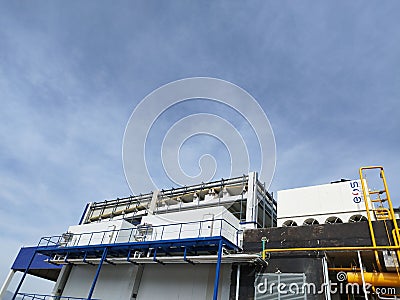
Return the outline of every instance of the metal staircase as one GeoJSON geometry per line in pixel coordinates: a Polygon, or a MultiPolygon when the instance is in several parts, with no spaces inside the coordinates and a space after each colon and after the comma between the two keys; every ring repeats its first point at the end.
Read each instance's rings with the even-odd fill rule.
{"type": "MultiPolygon", "coordinates": [[[[387,241],[389,246],[399,247],[400,234],[388,188],[383,166],[370,166],[366,167],[363,167],[359,169],[360,178],[362,186],[363,193],[371,237],[373,247],[377,247],[377,244],[374,230],[372,222],[374,220],[383,222],[385,226],[387,237],[387,241]],[[378,175],[377,172],[379,172],[378,182],[379,188],[377,189],[370,190],[368,186],[367,175],[378,175]],[[390,230],[392,227],[392,234],[390,234],[390,230]]],[[[399,274],[398,265],[399,265],[400,251],[397,249],[397,255],[391,250],[393,258],[396,262],[396,269],[399,274]]],[[[377,265],[379,271],[382,271],[382,267],[380,262],[378,250],[374,251],[377,265]]]]}

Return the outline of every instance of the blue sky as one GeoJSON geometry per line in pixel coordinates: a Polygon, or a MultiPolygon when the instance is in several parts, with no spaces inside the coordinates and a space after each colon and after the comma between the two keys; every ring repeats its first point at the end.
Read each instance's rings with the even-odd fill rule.
{"type": "MultiPolygon", "coordinates": [[[[230,81],[251,93],[267,114],[275,134],[277,149],[276,171],[271,190],[325,183],[342,178],[356,178],[358,167],[377,163],[385,167],[391,192],[396,204],[400,204],[398,148],[400,144],[400,35],[398,13],[400,6],[398,2],[337,1],[252,1],[245,4],[240,1],[111,1],[44,1],[38,2],[0,1],[0,208],[2,256],[0,263],[0,282],[4,279],[20,246],[35,244],[42,235],[63,233],[69,225],[78,222],[86,202],[120,197],[130,194],[124,175],[121,156],[122,139],[127,121],[135,106],[150,92],[166,83],[183,78],[197,76],[215,77],[230,81]]],[[[24,288],[28,291],[35,286],[27,284],[24,288]]]]}

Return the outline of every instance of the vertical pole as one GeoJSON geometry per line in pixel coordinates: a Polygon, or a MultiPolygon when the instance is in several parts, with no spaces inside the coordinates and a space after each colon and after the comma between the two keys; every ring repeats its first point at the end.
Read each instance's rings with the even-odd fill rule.
{"type": "Polygon", "coordinates": [[[322,258],[322,263],[324,278],[325,283],[324,281],[325,287],[324,285],[325,293],[325,300],[331,300],[331,292],[330,294],[331,289],[329,277],[328,265],[326,256],[322,258]]]}
{"type": "Polygon", "coordinates": [[[237,269],[236,286],[236,291],[235,300],[239,300],[240,283],[240,266],[241,268],[240,264],[237,265],[237,269]]]}
{"type": "Polygon", "coordinates": [[[14,294],[12,298],[12,300],[15,300],[18,293],[28,272],[31,266],[36,255],[36,250],[35,250],[28,264],[20,281],[14,294]]]}
{"type": "Polygon", "coordinates": [[[213,300],[217,300],[218,298],[218,291],[219,283],[220,271],[222,256],[222,239],[220,239],[218,251],[218,256],[216,268],[216,273],[214,285],[214,289],[213,300]]]}
{"type": "Polygon", "coordinates": [[[257,191],[256,187],[257,183],[257,173],[255,172],[250,172],[248,178],[249,176],[248,183],[248,187],[246,205],[246,221],[245,219],[246,224],[244,225],[246,229],[253,229],[257,228],[256,222],[257,220],[257,191]]]}
{"type": "Polygon", "coordinates": [[[363,287],[364,297],[365,295],[365,300],[369,300],[368,299],[366,288],[364,276],[364,271],[361,258],[360,251],[357,251],[359,262],[361,275],[363,287]]]}
{"type": "Polygon", "coordinates": [[[102,266],[103,263],[106,258],[108,250],[107,246],[106,248],[104,248],[101,260],[100,259],[99,265],[96,272],[93,282],[88,295],[87,300],[91,300],[92,298],[93,293],[95,288],[96,283],[98,279],[102,266]]]}
{"type": "Polygon", "coordinates": [[[264,237],[261,239],[262,243],[262,259],[265,260],[266,258],[265,251],[266,241],[266,237],[264,237]]]}
{"type": "Polygon", "coordinates": [[[7,290],[10,283],[16,271],[12,269],[11,269],[4,283],[1,288],[0,293],[0,299],[2,299],[4,295],[7,290]]]}

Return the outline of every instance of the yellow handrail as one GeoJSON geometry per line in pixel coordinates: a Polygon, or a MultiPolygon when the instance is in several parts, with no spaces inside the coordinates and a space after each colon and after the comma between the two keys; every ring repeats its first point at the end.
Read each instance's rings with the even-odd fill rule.
{"type": "MultiPolygon", "coordinates": [[[[359,172],[362,188],[364,199],[365,207],[366,207],[368,223],[371,237],[372,244],[375,248],[377,246],[373,227],[371,218],[369,205],[368,202],[369,197],[368,193],[368,189],[367,189],[365,180],[363,174],[363,170],[381,168],[383,167],[370,166],[368,167],[360,167],[359,172]]],[[[379,271],[382,271],[382,267],[380,263],[378,251],[374,251],[375,258],[379,271]]]]}

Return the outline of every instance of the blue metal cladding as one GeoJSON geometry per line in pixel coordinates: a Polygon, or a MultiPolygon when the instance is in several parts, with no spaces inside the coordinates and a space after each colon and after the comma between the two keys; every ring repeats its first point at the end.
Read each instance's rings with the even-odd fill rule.
{"type": "Polygon", "coordinates": [[[37,247],[24,247],[20,249],[20,250],[11,268],[18,271],[25,271],[28,265],[31,260],[33,255],[35,256],[29,268],[31,270],[39,270],[45,269],[43,270],[54,269],[61,269],[62,266],[51,264],[46,261],[49,257],[43,254],[39,253],[35,253],[37,247]]]}

